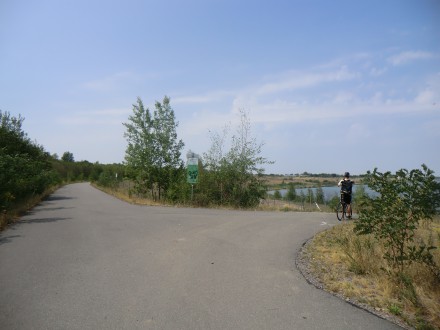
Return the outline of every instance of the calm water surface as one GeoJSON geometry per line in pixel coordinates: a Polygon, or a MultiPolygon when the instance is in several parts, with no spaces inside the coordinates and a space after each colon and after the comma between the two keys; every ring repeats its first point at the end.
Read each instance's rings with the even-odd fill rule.
{"type": "MultiPolygon", "coordinates": [[[[322,187],[322,188],[324,195],[324,199],[327,201],[331,199],[335,196],[339,196],[340,191],[340,187],[336,186],[333,186],[329,187],[322,187]]],[[[377,193],[370,189],[368,186],[364,185],[355,185],[357,184],[353,185],[353,192],[354,194],[359,186],[363,186],[365,189],[365,191],[368,195],[373,196],[377,194],[377,193]]],[[[300,196],[303,192],[307,197],[308,189],[310,188],[296,188],[296,194],[300,196]]],[[[281,189],[280,192],[282,197],[284,197],[287,193],[288,189],[281,189]]],[[[316,192],[318,188],[311,188],[312,192],[316,197],[316,192]]],[[[274,191],[269,191],[268,193],[272,195],[274,194],[274,191]]]]}

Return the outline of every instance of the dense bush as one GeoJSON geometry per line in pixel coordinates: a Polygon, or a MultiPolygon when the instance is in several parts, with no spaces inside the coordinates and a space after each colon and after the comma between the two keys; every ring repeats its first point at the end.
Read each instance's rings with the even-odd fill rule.
{"type": "Polygon", "coordinates": [[[41,146],[32,141],[22,129],[22,125],[24,118],[11,116],[8,112],[0,112],[0,211],[8,211],[18,205],[25,204],[29,199],[42,194],[49,188],[59,184],[78,181],[96,181],[105,186],[111,185],[116,180],[121,180],[125,174],[125,167],[119,164],[105,165],[97,163],[93,164],[87,161],[75,162],[72,152],[65,152],[60,161],[56,155],[52,156],[41,146]]]}
{"type": "Polygon", "coordinates": [[[21,128],[24,118],[11,116],[8,112],[0,112],[0,209],[7,210],[15,204],[20,202],[31,196],[43,193],[49,186],[59,183],[60,178],[57,172],[53,170],[51,163],[52,157],[40,146],[30,140],[25,132],[21,128]]]}
{"type": "Polygon", "coordinates": [[[203,157],[203,166],[199,165],[200,173],[200,181],[198,189],[199,193],[204,195],[212,204],[219,205],[228,205],[241,208],[253,207],[259,204],[261,198],[265,197],[266,191],[266,186],[264,181],[262,165],[273,163],[261,156],[261,152],[263,144],[258,142],[252,136],[250,121],[245,111],[240,110],[240,122],[235,133],[231,138],[229,151],[225,152],[225,144],[228,137],[229,127],[227,127],[223,130],[223,134],[213,133],[211,136],[211,147],[203,157]]]}

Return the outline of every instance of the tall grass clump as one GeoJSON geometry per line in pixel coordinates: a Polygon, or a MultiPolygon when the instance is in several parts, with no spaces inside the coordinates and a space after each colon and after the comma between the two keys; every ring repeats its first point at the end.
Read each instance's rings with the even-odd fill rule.
{"type": "MultiPolygon", "coordinates": [[[[383,256],[387,252],[387,248],[383,241],[377,239],[371,234],[358,236],[353,233],[355,225],[354,223],[347,223],[333,227],[315,236],[308,248],[312,270],[326,289],[339,295],[370,307],[376,312],[392,314],[413,327],[424,329],[435,329],[440,328],[440,286],[435,271],[427,264],[414,262],[407,266],[399,278],[392,276],[393,270],[383,256]]],[[[425,223],[415,231],[415,241],[430,241],[433,245],[440,246],[440,221],[438,217],[431,222],[425,223]]],[[[435,263],[440,265],[440,251],[436,249],[431,252],[435,263]]]]}

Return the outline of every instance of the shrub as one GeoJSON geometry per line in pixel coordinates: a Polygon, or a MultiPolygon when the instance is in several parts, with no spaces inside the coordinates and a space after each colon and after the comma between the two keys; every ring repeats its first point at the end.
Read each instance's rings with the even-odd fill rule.
{"type": "Polygon", "coordinates": [[[372,234],[378,239],[383,240],[386,247],[384,256],[391,268],[402,274],[406,265],[415,262],[424,263],[437,270],[430,250],[437,248],[422,241],[415,242],[415,232],[421,220],[432,220],[440,203],[440,190],[432,171],[428,169],[426,165],[422,165],[422,170],[417,169],[410,171],[404,169],[397,171],[394,176],[390,172],[380,173],[375,169],[372,173],[368,172],[366,182],[370,188],[378,193],[377,198],[366,197],[362,205],[359,220],[356,224],[354,230],[358,235],[372,234]]]}

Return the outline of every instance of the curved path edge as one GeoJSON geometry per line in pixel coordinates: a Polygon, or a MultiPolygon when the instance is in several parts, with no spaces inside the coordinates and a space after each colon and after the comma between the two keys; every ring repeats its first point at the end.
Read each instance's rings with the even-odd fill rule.
{"type": "Polygon", "coordinates": [[[298,270],[305,279],[307,283],[313,286],[318,289],[322,290],[335,296],[355,307],[368,312],[382,319],[392,322],[397,325],[405,329],[414,329],[400,319],[393,315],[383,311],[379,311],[369,305],[360,302],[355,299],[345,297],[345,296],[340,293],[334,292],[326,289],[324,284],[319,279],[311,269],[310,254],[307,253],[307,247],[312,243],[314,236],[304,241],[296,255],[295,261],[295,265],[298,270]]]}

